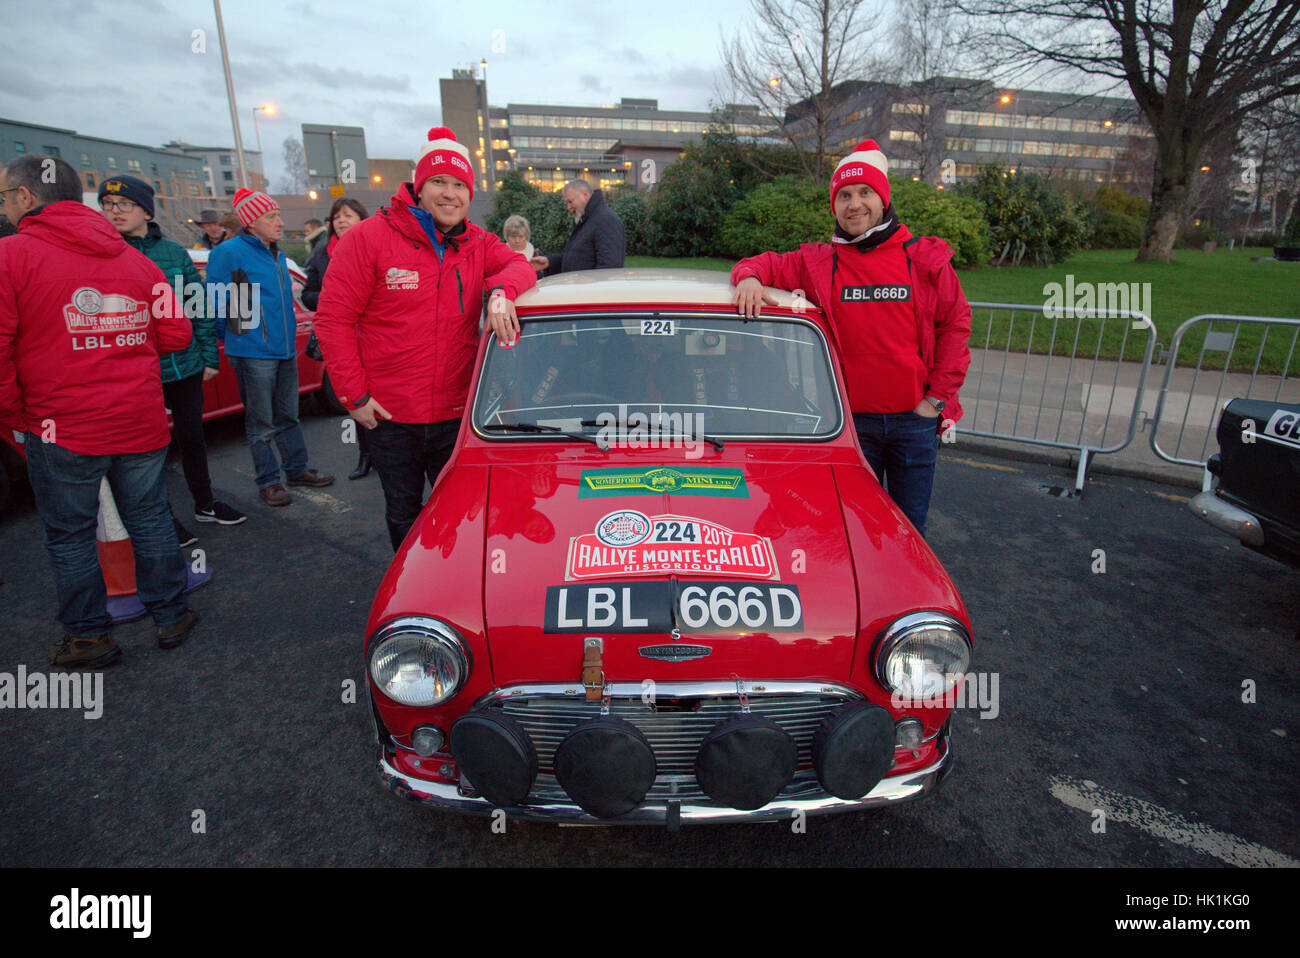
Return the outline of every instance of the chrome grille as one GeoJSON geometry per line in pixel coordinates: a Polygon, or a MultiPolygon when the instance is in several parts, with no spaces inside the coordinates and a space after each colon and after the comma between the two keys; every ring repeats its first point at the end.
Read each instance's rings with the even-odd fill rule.
{"type": "MultiPolygon", "coordinates": [[[[658,775],[648,799],[701,797],[694,775],[694,760],[704,738],[715,726],[743,710],[736,694],[675,698],[665,696],[661,691],[654,707],[635,697],[612,698],[609,713],[630,722],[643,732],[655,755],[658,775]]],[[[533,794],[540,798],[552,791],[564,795],[553,777],[554,752],[566,734],[579,723],[600,714],[600,703],[578,698],[545,694],[541,695],[508,695],[498,705],[525,728],[539,756],[539,775],[533,794]]],[[[804,771],[812,766],[811,745],[816,728],[836,709],[858,696],[848,691],[790,694],[749,694],[750,713],[770,718],[792,736],[797,748],[797,768],[804,771]]],[[[808,776],[797,772],[796,781],[808,776]]]]}

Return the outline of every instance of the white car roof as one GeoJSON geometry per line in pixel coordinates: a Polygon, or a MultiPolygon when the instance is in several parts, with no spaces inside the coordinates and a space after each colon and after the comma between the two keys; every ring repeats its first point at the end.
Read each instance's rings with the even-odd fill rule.
{"type": "MultiPolygon", "coordinates": [[[[735,291],[726,272],[680,268],[621,268],[569,272],[546,278],[517,298],[516,307],[529,309],[608,304],[679,304],[683,306],[701,306],[732,305],[735,291]]],[[[799,299],[787,291],[768,289],[779,307],[813,309],[806,299],[799,299]]]]}
{"type": "MultiPolygon", "coordinates": [[[[205,267],[210,251],[204,247],[197,249],[187,249],[191,259],[198,267],[205,267]]],[[[291,258],[286,257],[288,268],[292,277],[302,282],[306,281],[305,271],[291,258]]]]}

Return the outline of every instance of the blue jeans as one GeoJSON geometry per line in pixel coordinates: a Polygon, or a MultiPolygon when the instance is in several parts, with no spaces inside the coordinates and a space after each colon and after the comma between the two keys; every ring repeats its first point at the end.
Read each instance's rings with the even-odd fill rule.
{"type": "Polygon", "coordinates": [[[924,535],[937,457],[939,419],[924,417],[911,411],[896,413],[853,413],[853,420],[864,456],[892,499],[920,533],[924,535]]]}
{"type": "Polygon", "coordinates": [[[256,473],[256,485],[260,489],[281,483],[280,470],[282,464],[285,475],[290,478],[297,477],[308,469],[308,456],[304,438],[298,418],[298,370],[296,357],[284,360],[240,357],[228,357],[236,374],[239,393],[245,409],[245,430],[256,473]],[[271,447],[273,439],[280,455],[279,465],[271,447]]]}
{"type": "Polygon", "coordinates": [[[183,594],[187,578],[171,516],[163,471],[166,447],[147,453],[108,455],[81,455],[41,440],[40,436],[28,431],[25,446],[29,476],[39,514],[45,526],[45,545],[53,569],[59,605],[58,618],[69,635],[84,637],[103,635],[111,630],[105,583],[98,558],[96,535],[101,479],[107,476],[120,517],[130,536],[135,558],[136,581],[139,598],[161,627],[183,619],[188,607],[183,594]]]}

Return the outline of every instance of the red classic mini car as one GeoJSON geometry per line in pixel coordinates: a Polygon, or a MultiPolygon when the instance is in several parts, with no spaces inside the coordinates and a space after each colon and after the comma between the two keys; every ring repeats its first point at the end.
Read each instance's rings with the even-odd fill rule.
{"type": "Polygon", "coordinates": [[[604,270],[561,274],[518,298],[522,335],[509,349],[483,337],[471,399],[454,454],[380,586],[369,617],[365,654],[382,777],[395,794],[441,809],[561,822],[660,823],[745,821],[860,809],[919,797],[937,784],[950,769],[951,692],[969,666],[969,620],[958,592],[934,554],[878,486],[856,443],[836,358],[821,314],[786,293],[755,322],[737,316],[726,274],[668,270],[604,270]]]}

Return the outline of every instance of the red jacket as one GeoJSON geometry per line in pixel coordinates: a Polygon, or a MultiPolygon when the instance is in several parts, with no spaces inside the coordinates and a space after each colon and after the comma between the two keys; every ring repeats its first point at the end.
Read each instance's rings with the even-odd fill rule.
{"type": "MultiPolygon", "coordinates": [[[[957,396],[971,361],[969,346],[971,312],[950,261],[954,251],[944,240],[934,237],[921,237],[905,248],[912,267],[911,283],[922,359],[929,373],[925,393],[947,403],[940,419],[959,420],[963,412],[957,396]]],[[[733,285],[752,275],[765,285],[787,290],[802,290],[807,299],[825,311],[836,345],[854,333],[837,321],[832,283],[832,266],[837,244],[803,244],[798,250],[782,254],[767,252],[739,261],[730,274],[733,285]]],[[[900,275],[898,283],[909,283],[907,275],[900,275]]]]}
{"type": "Polygon", "coordinates": [[[76,201],[59,201],[22,217],[17,235],[0,240],[0,421],[15,429],[31,431],[72,452],[91,456],[153,451],[167,445],[169,433],[160,377],[159,355],[183,349],[191,342],[192,326],[172,294],[162,271],[142,253],[128,245],[102,214],[76,201]]]}
{"type": "Polygon", "coordinates": [[[440,262],[432,243],[413,213],[408,183],[393,196],[392,205],[351,228],[338,243],[325,274],[314,323],[332,384],[341,401],[352,408],[368,394],[401,423],[427,423],[459,418],[465,409],[476,354],[484,292],[501,286],[510,300],[536,283],[536,275],[527,260],[497,237],[468,222],[460,235],[449,237],[440,262]]]}

